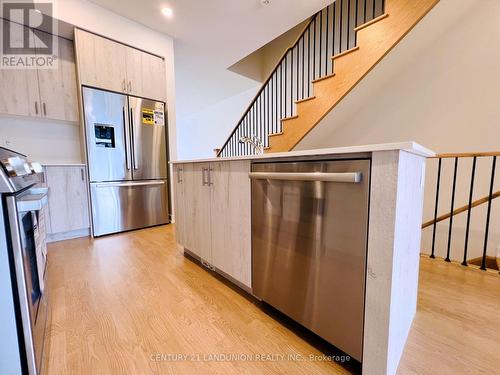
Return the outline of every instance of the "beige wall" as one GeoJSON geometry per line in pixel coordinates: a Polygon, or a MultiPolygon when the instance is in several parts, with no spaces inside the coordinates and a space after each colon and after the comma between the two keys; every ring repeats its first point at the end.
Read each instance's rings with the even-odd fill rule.
{"type": "MultiPolygon", "coordinates": [[[[391,53],[298,145],[297,149],[379,143],[413,140],[438,152],[500,151],[500,0],[442,0],[391,53]]],[[[471,247],[471,257],[481,255],[484,236],[485,206],[474,209],[472,216],[471,247]]],[[[471,167],[471,159],[460,162],[457,185],[456,206],[467,204],[471,167]]],[[[436,162],[429,161],[428,166],[424,220],[432,218],[435,192],[436,162]]],[[[451,184],[453,161],[445,161],[443,168],[443,182],[439,212],[443,213],[450,209],[451,184]]],[[[474,199],[487,195],[491,160],[479,160],[474,199]]],[[[466,216],[462,214],[456,217],[454,224],[456,229],[452,246],[452,256],[458,259],[462,257],[466,216]]],[[[500,201],[493,204],[492,225],[488,253],[493,255],[500,244],[500,201]]],[[[448,221],[439,224],[437,240],[438,255],[444,255],[447,243],[448,221]]],[[[423,249],[430,249],[431,229],[423,232],[423,249]]],[[[500,189],[500,173],[495,188],[500,189]]]]}

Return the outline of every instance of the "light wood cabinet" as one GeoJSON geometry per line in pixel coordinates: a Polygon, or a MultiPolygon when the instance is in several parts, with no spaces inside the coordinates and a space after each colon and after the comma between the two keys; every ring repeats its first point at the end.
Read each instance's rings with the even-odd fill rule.
{"type": "MultiPolygon", "coordinates": [[[[59,49],[57,54],[58,60],[58,66],[54,69],[0,69],[0,82],[2,82],[2,90],[0,90],[0,113],[12,115],[39,117],[65,121],[78,121],[78,105],[76,83],[76,75],[73,48],[73,42],[59,37],[58,42],[59,49]]],[[[21,42],[23,39],[23,35],[27,30],[26,26],[11,23],[11,36],[21,42]]],[[[30,31],[31,41],[37,48],[37,43],[30,31]]],[[[10,21],[0,19],[1,26],[10,21]]]]}
{"type": "MultiPolygon", "coordinates": [[[[37,83],[37,68],[31,69],[0,69],[0,80],[1,84],[0,97],[0,113],[4,114],[24,116],[40,116],[41,110],[41,106],[39,100],[39,93],[37,83]]],[[[11,36],[14,44],[22,43],[24,39],[24,34],[27,28],[19,24],[14,23],[9,26],[11,29],[11,36]]],[[[0,18],[0,24],[1,30],[4,30],[4,24],[10,22],[0,18]]],[[[31,38],[30,43],[35,43],[31,33],[31,38]]]]}
{"type": "Polygon", "coordinates": [[[128,94],[136,96],[144,96],[142,88],[143,83],[142,80],[142,56],[144,53],[136,49],[126,47],[126,69],[127,91],[128,94]]]}
{"type": "Polygon", "coordinates": [[[121,44],[88,32],[77,29],[75,31],[75,39],[76,53],[78,68],[81,84],[102,88],[118,92],[127,93],[126,80],[126,69],[127,47],[121,44]]]}
{"type": "Polygon", "coordinates": [[[46,184],[49,189],[48,197],[49,225],[47,226],[49,234],[67,233],[89,228],[89,214],[87,192],[86,174],[84,166],[45,166],[45,180],[46,184]]]}
{"type": "Polygon", "coordinates": [[[212,253],[211,263],[217,268],[247,286],[251,287],[251,183],[248,175],[250,171],[250,165],[248,161],[227,161],[212,163],[210,173],[211,195],[212,253]]]}
{"type": "Polygon", "coordinates": [[[76,28],[75,34],[78,68],[81,84],[151,99],[166,101],[166,76],[164,60],[159,57],[88,32],[76,28]]]}
{"type": "Polygon", "coordinates": [[[74,57],[74,48],[72,42],[63,38],[59,38],[58,43],[58,65],[57,69],[38,69],[38,82],[41,106],[40,113],[42,117],[67,121],[75,122],[79,121],[78,110],[76,71],[74,57]]]}
{"type": "Polygon", "coordinates": [[[142,84],[141,88],[142,92],[142,96],[153,99],[157,99],[162,101],[166,101],[166,74],[165,61],[160,57],[145,53],[143,53],[141,61],[142,73],[142,84]]]}
{"type": "Polygon", "coordinates": [[[250,180],[248,176],[251,164],[247,161],[176,164],[174,169],[177,183],[174,190],[176,229],[179,244],[191,252],[200,257],[201,261],[213,266],[219,271],[237,281],[243,285],[251,288],[251,251],[250,180]]]}
{"type": "Polygon", "coordinates": [[[174,181],[173,185],[174,195],[173,193],[175,216],[175,224],[176,240],[179,245],[183,247],[188,247],[186,244],[186,227],[187,223],[186,218],[186,207],[184,185],[184,172],[187,168],[189,174],[189,164],[181,165],[177,164],[173,166],[173,175],[174,181]]]}

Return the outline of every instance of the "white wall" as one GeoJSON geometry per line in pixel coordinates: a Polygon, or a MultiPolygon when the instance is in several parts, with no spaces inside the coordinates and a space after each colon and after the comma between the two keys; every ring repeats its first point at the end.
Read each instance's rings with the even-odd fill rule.
{"type": "MultiPolygon", "coordinates": [[[[366,144],[414,140],[437,152],[500,151],[500,104],[499,99],[500,77],[500,0],[442,0],[377,67],[298,145],[297,149],[366,144]]],[[[485,206],[472,210],[471,257],[481,255],[484,237],[485,206]]],[[[471,160],[461,162],[457,184],[456,207],[467,204],[471,169],[471,160]]],[[[432,219],[435,191],[436,161],[429,161],[424,220],[432,219]]],[[[443,169],[443,181],[439,214],[450,210],[452,161],[445,161],[443,169]]],[[[474,199],[487,195],[491,160],[480,160],[478,168],[474,199]]],[[[461,259],[464,241],[465,214],[460,214],[454,221],[455,234],[452,249],[452,257],[461,259]]],[[[489,252],[492,256],[500,243],[500,202],[494,202],[489,252]]],[[[444,256],[447,245],[448,220],[438,226],[438,255],[444,256]]],[[[431,229],[423,231],[423,249],[430,249],[431,229]]],[[[500,188],[500,176],[494,189],[500,188]]]]}
{"type": "Polygon", "coordinates": [[[61,122],[50,121],[39,119],[36,120],[22,117],[14,117],[0,116],[0,145],[28,155],[31,159],[44,163],[81,163],[80,137],[80,132],[78,124],[61,122]]]}
{"type": "MultiPolygon", "coordinates": [[[[174,56],[173,38],[125,18],[85,0],[53,0],[56,6],[56,17],[65,22],[155,54],[164,57],[166,62],[167,92],[167,102],[171,159],[175,159],[177,151],[176,140],[175,95],[174,56]]],[[[0,145],[6,145],[6,140],[11,142],[9,147],[29,153],[32,157],[44,162],[80,162],[80,137],[73,124],[24,118],[13,119],[8,117],[1,117],[0,122],[0,145]],[[54,150],[54,144],[58,145],[59,150],[54,150]],[[52,136],[59,138],[53,140],[52,136]]]]}
{"type": "Polygon", "coordinates": [[[188,115],[181,120],[182,126],[178,130],[179,147],[178,152],[178,157],[180,160],[193,159],[204,157],[215,157],[213,149],[220,148],[233,129],[235,125],[242,115],[244,110],[248,105],[255,95],[259,87],[254,87],[239,94],[221,101],[213,105],[204,108],[199,112],[188,115]]]}

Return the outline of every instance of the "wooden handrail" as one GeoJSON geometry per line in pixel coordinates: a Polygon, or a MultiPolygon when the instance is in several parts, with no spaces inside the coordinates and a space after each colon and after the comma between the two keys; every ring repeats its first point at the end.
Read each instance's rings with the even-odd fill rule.
{"type": "Polygon", "coordinates": [[[306,25],[296,39],[293,44],[286,49],[271,72],[268,75],[266,79],[259,90],[253,98],[234,128],[228,137],[224,144],[219,150],[217,157],[218,157],[229,141],[245,117],[268,83],[277,69],[280,65],[289,51],[291,51],[305,34],[306,31],[310,26],[318,14],[323,11],[323,9],[312,15],[306,25]]]}
{"type": "MultiPolygon", "coordinates": [[[[438,223],[439,222],[447,219],[458,214],[466,211],[470,208],[468,204],[466,205],[461,207],[454,210],[453,213],[448,213],[440,216],[435,220],[433,219],[422,224],[422,229],[423,229],[430,226],[434,224],[434,222],[438,223]]],[[[488,202],[489,200],[489,194],[488,196],[478,199],[471,203],[471,208],[475,207],[488,202]]],[[[492,195],[492,200],[500,196],[500,191],[498,191],[493,194],[492,195]]]]}
{"type": "Polygon", "coordinates": [[[449,153],[437,154],[434,156],[428,158],[454,158],[459,157],[457,158],[468,157],[487,157],[492,156],[490,157],[496,156],[500,156],[500,151],[495,151],[497,152],[487,152],[467,153],[449,153]]]}

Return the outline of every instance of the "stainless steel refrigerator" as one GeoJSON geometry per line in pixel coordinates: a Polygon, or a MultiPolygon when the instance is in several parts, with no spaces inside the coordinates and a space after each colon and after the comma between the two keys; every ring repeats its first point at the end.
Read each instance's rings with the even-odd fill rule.
{"type": "Polygon", "coordinates": [[[85,122],[86,146],[89,176],[93,235],[97,236],[169,223],[167,148],[167,126],[165,110],[165,103],[91,88],[83,87],[83,102],[85,122]]]}

